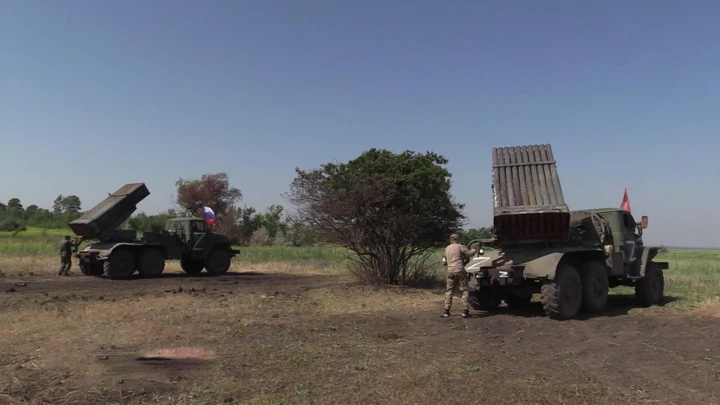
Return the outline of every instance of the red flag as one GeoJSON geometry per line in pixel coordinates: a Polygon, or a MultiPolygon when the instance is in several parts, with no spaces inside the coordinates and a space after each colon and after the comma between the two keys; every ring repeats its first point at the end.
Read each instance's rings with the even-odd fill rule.
{"type": "Polygon", "coordinates": [[[625,188],[624,194],[621,205],[621,209],[625,210],[629,212],[631,211],[630,206],[629,199],[628,195],[627,188],[625,188]]]}

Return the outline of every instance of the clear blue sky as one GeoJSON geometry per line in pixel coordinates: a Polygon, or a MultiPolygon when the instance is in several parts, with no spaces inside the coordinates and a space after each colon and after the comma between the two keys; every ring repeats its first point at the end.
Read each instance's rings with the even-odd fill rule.
{"type": "Polygon", "coordinates": [[[720,2],[625,2],[344,1],[95,1],[1,1],[0,7],[0,201],[17,196],[24,203],[50,207],[57,194],[77,194],[87,209],[126,182],[146,182],[152,194],[138,208],[151,214],[168,208],[176,180],[224,171],[244,195],[244,202],[261,210],[273,203],[286,203],[280,195],[287,191],[296,167],[311,168],[334,159],[345,161],[372,147],[437,152],[449,158],[457,201],[464,202],[471,227],[491,225],[491,147],[538,143],[552,143],[567,202],[571,209],[618,205],[627,186],[634,215],[649,215],[646,243],[720,247],[719,186],[720,75],[720,2]]]}

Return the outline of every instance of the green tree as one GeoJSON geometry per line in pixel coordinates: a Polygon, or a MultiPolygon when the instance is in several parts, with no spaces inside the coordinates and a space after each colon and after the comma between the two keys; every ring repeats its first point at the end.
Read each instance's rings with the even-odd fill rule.
{"type": "Polygon", "coordinates": [[[410,151],[397,154],[387,150],[371,149],[347,163],[326,163],[318,169],[308,170],[297,169],[288,198],[297,208],[297,220],[304,222],[316,232],[327,237],[330,242],[344,246],[354,252],[357,273],[367,281],[391,284],[403,284],[425,277],[423,264],[436,248],[443,245],[453,230],[460,228],[464,217],[461,212],[463,205],[454,202],[450,192],[450,173],[445,167],[447,159],[435,153],[420,154],[410,151]]]}
{"type": "Polygon", "coordinates": [[[33,217],[35,215],[39,208],[37,205],[33,204],[32,204],[25,209],[25,216],[24,216],[26,221],[33,217]]]}
{"type": "Polygon", "coordinates": [[[477,239],[489,239],[493,236],[492,228],[480,227],[482,228],[473,228],[465,230],[461,230],[457,232],[459,238],[462,243],[467,243],[472,240],[477,239]]]}
{"type": "Polygon", "coordinates": [[[63,201],[64,197],[62,195],[58,195],[54,201],[53,204],[53,213],[58,214],[62,213],[63,211],[63,201]]]}
{"type": "Polygon", "coordinates": [[[256,221],[257,216],[255,208],[246,206],[237,209],[238,227],[238,238],[241,243],[245,244],[249,241],[253,234],[259,227],[256,221]]]}
{"type": "Polygon", "coordinates": [[[7,206],[7,210],[14,210],[21,211],[23,210],[23,206],[18,198],[11,198],[8,202],[7,206]]]}
{"type": "Polygon", "coordinates": [[[285,236],[289,226],[283,221],[283,212],[284,208],[282,205],[274,204],[267,208],[266,212],[262,214],[257,214],[254,218],[255,225],[259,228],[260,227],[264,228],[267,233],[268,237],[272,240],[279,236],[285,236]]]}
{"type": "Polygon", "coordinates": [[[149,215],[143,212],[141,212],[131,217],[128,221],[128,228],[140,232],[158,232],[165,229],[166,221],[171,218],[176,217],[175,213],[171,209],[166,212],[154,215],[149,215]]]}

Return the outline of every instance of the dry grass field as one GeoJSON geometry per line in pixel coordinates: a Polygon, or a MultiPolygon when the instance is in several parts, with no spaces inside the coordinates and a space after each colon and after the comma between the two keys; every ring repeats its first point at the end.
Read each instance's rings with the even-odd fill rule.
{"type": "Polygon", "coordinates": [[[162,278],[113,281],[80,275],[76,261],[70,276],[56,277],[58,260],[49,254],[13,254],[8,244],[0,249],[0,404],[421,404],[457,402],[487,404],[720,404],[720,286],[717,262],[720,252],[668,252],[671,269],[666,272],[667,304],[662,307],[634,308],[630,289],[616,289],[607,310],[600,315],[560,323],[546,318],[538,305],[518,313],[505,310],[490,314],[474,311],[471,319],[441,317],[443,297],[441,289],[376,288],[357,284],[342,267],[319,254],[317,261],[299,257],[270,259],[272,248],[247,249],[228,274],[221,277],[186,277],[173,261],[162,278]]]}

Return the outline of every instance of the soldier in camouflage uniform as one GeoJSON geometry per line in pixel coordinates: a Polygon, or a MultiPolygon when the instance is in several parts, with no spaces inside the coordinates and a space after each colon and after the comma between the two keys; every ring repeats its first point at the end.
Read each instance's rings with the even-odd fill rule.
{"type": "Polygon", "coordinates": [[[446,272],[445,309],[443,316],[447,317],[450,316],[450,309],[452,305],[454,289],[457,285],[462,295],[463,309],[462,317],[469,317],[468,288],[468,273],[463,269],[466,262],[466,258],[475,253],[475,249],[471,250],[463,245],[458,243],[458,235],[454,234],[450,236],[450,243],[445,249],[443,260],[444,265],[447,266],[446,272]]]}
{"type": "Polygon", "coordinates": [[[67,275],[70,270],[72,266],[72,252],[74,243],[71,240],[69,235],[66,235],[63,240],[60,247],[60,251],[61,265],[59,270],[58,275],[67,275]]]}

